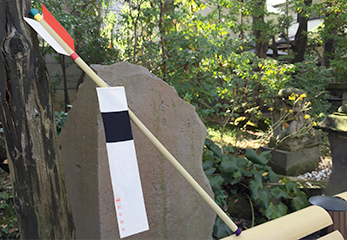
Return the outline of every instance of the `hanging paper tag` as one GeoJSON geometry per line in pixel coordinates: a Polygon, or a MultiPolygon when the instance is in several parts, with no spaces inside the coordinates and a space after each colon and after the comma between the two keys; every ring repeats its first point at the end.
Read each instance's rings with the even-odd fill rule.
{"type": "Polygon", "coordinates": [[[109,88],[97,88],[97,93],[99,101],[100,111],[102,115],[105,130],[107,151],[115,206],[120,237],[122,238],[145,231],[149,229],[138,166],[133,137],[132,135],[128,109],[124,87],[113,87],[109,88]]]}

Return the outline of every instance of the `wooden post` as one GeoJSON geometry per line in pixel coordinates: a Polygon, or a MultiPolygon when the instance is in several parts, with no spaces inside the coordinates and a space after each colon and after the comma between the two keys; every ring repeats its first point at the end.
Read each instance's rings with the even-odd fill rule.
{"type": "Polygon", "coordinates": [[[1,45],[0,64],[0,118],[4,131],[14,193],[14,202],[20,229],[21,239],[75,239],[75,232],[71,209],[68,199],[63,170],[57,140],[49,79],[44,60],[41,55],[36,34],[23,20],[23,14],[29,14],[31,1],[27,0],[9,0],[0,2],[0,41],[1,45]]]}

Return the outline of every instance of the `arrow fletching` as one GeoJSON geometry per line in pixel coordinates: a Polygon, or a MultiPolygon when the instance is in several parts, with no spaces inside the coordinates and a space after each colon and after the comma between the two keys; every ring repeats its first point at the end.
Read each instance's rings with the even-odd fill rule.
{"type": "Polygon", "coordinates": [[[68,54],[58,43],[46,30],[40,23],[35,20],[28,18],[24,17],[24,20],[40,35],[55,51],[61,54],[69,56],[68,55],[68,54]]]}
{"type": "MultiPolygon", "coordinates": [[[[72,50],[75,51],[75,47],[73,38],[68,33],[43,4],[42,3],[43,18],[46,22],[72,50]]],[[[42,38],[56,51],[61,54],[69,56],[69,55],[52,36],[48,32],[39,22],[29,18],[24,17],[24,19],[42,38]]],[[[30,12],[35,18],[35,15],[39,13],[35,10],[30,12]]]]}
{"type": "Polygon", "coordinates": [[[44,20],[50,25],[53,29],[64,41],[64,42],[68,44],[71,49],[75,52],[74,40],[69,34],[63,27],[54,17],[49,11],[42,3],[42,11],[44,20]]]}

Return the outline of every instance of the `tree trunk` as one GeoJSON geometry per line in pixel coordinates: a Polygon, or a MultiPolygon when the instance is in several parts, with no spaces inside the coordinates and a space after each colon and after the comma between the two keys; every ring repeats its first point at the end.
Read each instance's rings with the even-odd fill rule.
{"type": "Polygon", "coordinates": [[[335,39],[333,38],[326,38],[324,42],[324,48],[323,57],[322,66],[324,66],[328,68],[330,67],[330,63],[333,58],[334,60],[334,56],[333,55],[335,51],[335,39]]]}
{"type": "Polygon", "coordinates": [[[265,4],[265,0],[256,0],[255,2],[254,13],[252,14],[253,22],[253,30],[255,38],[256,43],[255,44],[255,51],[256,55],[260,58],[266,58],[266,54],[268,50],[268,44],[265,31],[264,10],[265,4]]]}
{"type": "Polygon", "coordinates": [[[277,59],[278,55],[279,57],[278,53],[278,49],[276,43],[275,35],[273,35],[272,38],[272,45],[271,47],[273,51],[273,58],[277,59]]]}
{"type": "MultiPolygon", "coordinates": [[[[335,38],[337,34],[337,28],[338,24],[335,23],[338,19],[338,14],[340,14],[335,12],[331,12],[326,15],[324,22],[324,32],[325,30],[324,37],[324,49],[323,53],[322,66],[324,66],[328,68],[330,67],[330,63],[334,58],[335,49],[336,45],[336,41],[335,38]]],[[[328,2],[327,1],[326,6],[328,8],[332,6],[332,3],[328,2]]]]}
{"type": "Polygon", "coordinates": [[[65,57],[64,55],[60,54],[60,63],[63,75],[64,91],[64,108],[65,112],[68,112],[69,108],[69,104],[70,104],[68,91],[67,80],[66,72],[65,57]]]}
{"type": "MultiPolygon", "coordinates": [[[[1,131],[0,133],[0,163],[7,158],[7,155],[5,146],[6,142],[5,144],[5,138],[3,133],[1,131]]],[[[1,123],[0,125],[1,127],[1,123]]]]}
{"type": "Polygon", "coordinates": [[[0,120],[3,125],[14,193],[14,203],[22,239],[75,239],[75,232],[71,209],[68,199],[65,183],[65,179],[59,152],[52,105],[51,91],[49,83],[48,74],[43,58],[40,53],[36,34],[23,19],[23,15],[28,17],[32,2],[28,0],[0,0],[0,42],[2,47],[0,57],[0,120]]]}
{"type": "MultiPolygon", "coordinates": [[[[294,63],[298,62],[302,62],[304,59],[307,42],[308,38],[307,39],[308,20],[309,19],[302,15],[299,15],[299,26],[295,36],[295,39],[293,45],[293,49],[295,56],[292,62],[294,63]]],[[[310,6],[312,4],[312,0],[305,0],[304,2],[306,6],[310,6]]]]}
{"type": "Polygon", "coordinates": [[[325,32],[326,30],[324,41],[324,48],[323,55],[322,66],[324,66],[328,68],[330,67],[330,63],[333,58],[334,60],[335,47],[336,43],[335,42],[336,28],[331,26],[332,24],[331,25],[332,19],[331,21],[331,16],[328,16],[326,21],[325,22],[325,32]]]}

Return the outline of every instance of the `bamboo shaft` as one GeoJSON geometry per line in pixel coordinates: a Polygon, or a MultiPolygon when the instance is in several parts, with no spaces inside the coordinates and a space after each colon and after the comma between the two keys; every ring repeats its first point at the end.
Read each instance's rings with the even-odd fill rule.
{"type": "Polygon", "coordinates": [[[232,235],[220,240],[287,240],[300,239],[313,233],[329,226],[333,223],[331,218],[328,212],[321,207],[317,206],[310,206],[305,208],[278,218],[256,226],[246,230],[239,236],[232,235]]]}
{"type": "MultiPolygon", "coordinates": [[[[129,117],[133,122],[143,133],[152,143],[168,160],[175,168],[197,192],[204,200],[215,212],[225,223],[233,232],[240,231],[237,226],[219,206],[215,202],[206,192],[194,179],[182,166],[173,156],[148,129],[135,115],[129,108],[129,117]]],[[[109,85],[100,78],[79,56],[78,58],[74,60],[79,67],[100,87],[109,87],[109,85]]],[[[39,22],[51,35],[61,46],[70,56],[75,53],[61,38],[49,25],[43,18],[39,16],[39,18],[35,17],[39,22]]]]}
{"type": "Polygon", "coordinates": [[[215,212],[225,223],[233,232],[237,231],[238,227],[215,202],[206,192],[195,180],[182,166],[173,156],[162,144],[147,128],[135,115],[129,108],[129,114],[130,118],[133,122],[142,132],[152,143],[167,159],[195,190],[215,212]]]}

